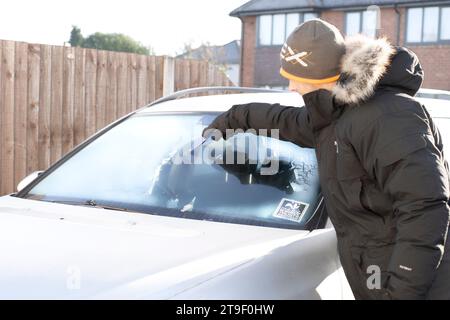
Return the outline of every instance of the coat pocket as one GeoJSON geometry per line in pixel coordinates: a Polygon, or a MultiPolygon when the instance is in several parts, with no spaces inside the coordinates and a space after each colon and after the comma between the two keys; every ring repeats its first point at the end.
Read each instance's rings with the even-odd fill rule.
{"type": "Polygon", "coordinates": [[[394,244],[384,244],[386,245],[374,246],[369,246],[365,247],[357,246],[352,247],[352,256],[362,285],[368,297],[376,299],[383,299],[382,295],[386,287],[389,280],[389,276],[388,267],[394,244]]]}
{"type": "Polygon", "coordinates": [[[337,181],[340,191],[340,193],[343,197],[342,201],[346,203],[349,209],[358,211],[363,209],[361,199],[361,195],[363,188],[362,182],[366,174],[359,161],[353,153],[349,152],[344,152],[344,149],[341,154],[338,154],[336,163],[337,181]]]}
{"type": "Polygon", "coordinates": [[[350,180],[339,181],[339,189],[342,191],[339,193],[342,197],[341,201],[345,203],[347,208],[353,211],[359,211],[364,209],[361,200],[362,187],[362,183],[361,178],[357,177],[350,180]]]}

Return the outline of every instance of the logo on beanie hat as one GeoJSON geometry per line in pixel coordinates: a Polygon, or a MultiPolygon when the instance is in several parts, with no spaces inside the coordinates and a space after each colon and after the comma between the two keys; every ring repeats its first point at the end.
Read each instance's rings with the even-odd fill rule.
{"type": "Polygon", "coordinates": [[[289,62],[294,65],[299,64],[303,66],[303,67],[307,67],[312,63],[306,59],[313,53],[309,52],[297,52],[297,50],[293,49],[286,43],[285,43],[281,51],[280,55],[281,59],[286,60],[284,61],[289,62]]]}

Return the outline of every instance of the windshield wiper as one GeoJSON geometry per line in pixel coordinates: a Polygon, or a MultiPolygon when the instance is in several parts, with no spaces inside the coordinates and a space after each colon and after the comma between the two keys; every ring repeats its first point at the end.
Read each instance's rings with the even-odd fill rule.
{"type": "Polygon", "coordinates": [[[128,212],[129,210],[125,208],[110,206],[104,205],[100,205],[95,202],[95,200],[88,200],[84,202],[76,201],[75,201],[55,200],[54,201],[50,201],[50,202],[55,203],[66,204],[70,205],[85,206],[103,209],[107,210],[122,211],[128,212]]]}
{"type": "Polygon", "coordinates": [[[129,211],[128,209],[119,207],[110,206],[104,205],[100,205],[95,202],[95,200],[89,200],[85,202],[85,205],[93,207],[98,208],[109,210],[120,211],[129,211]]]}

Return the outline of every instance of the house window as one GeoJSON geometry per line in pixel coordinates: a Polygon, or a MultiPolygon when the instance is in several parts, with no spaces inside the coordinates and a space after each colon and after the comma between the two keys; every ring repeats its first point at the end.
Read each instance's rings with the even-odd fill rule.
{"type": "Polygon", "coordinates": [[[318,17],[317,13],[288,13],[286,14],[262,15],[258,17],[258,44],[261,46],[278,46],[283,44],[287,38],[296,27],[300,24],[304,22],[318,17]]]}
{"type": "Polygon", "coordinates": [[[407,17],[408,21],[407,32],[407,42],[421,42],[422,36],[422,8],[416,8],[412,9],[409,9],[408,12],[407,17]]]}
{"type": "Polygon", "coordinates": [[[259,21],[260,21],[259,26],[259,43],[262,45],[269,45],[271,44],[272,16],[270,15],[263,15],[265,16],[260,16],[259,21]]]}
{"type": "Polygon", "coordinates": [[[365,11],[346,12],[346,16],[345,33],[349,36],[357,34],[363,34],[370,37],[374,37],[376,36],[378,21],[378,10],[369,10],[365,11]]]}
{"type": "Polygon", "coordinates": [[[359,12],[352,12],[346,14],[346,34],[348,35],[352,35],[360,33],[361,29],[361,13],[359,12]]]}
{"type": "Polygon", "coordinates": [[[284,43],[286,36],[285,34],[286,30],[286,15],[284,14],[278,14],[273,16],[273,27],[272,44],[277,45],[281,45],[284,43]]]}
{"type": "Polygon", "coordinates": [[[423,37],[423,41],[426,42],[432,42],[437,41],[438,37],[439,21],[439,8],[435,7],[431,7],[429,8],[425,8],[424,10],[424,14],[423,37]]]}
{"type": "Polygon", "coordinates": [[[441,11],[441,26],[440,39],[443,40],[450,40],[450,7],[446,7],[448,8],[442,8],[441,11]]]}
{"type": "Polygon", "coordinates": [[[408,9],[407,14],[406,41],[408,43],[435,43],[441,41],[446,41],[450,40],[450,7],[439,7],[435,7],[413,8],[408,9]]]}
{"type": "Polygon", "coordinates": [[[315,13],[305,13],[303,16],[303,22],[305,22],[316,18],[319,16],[315,13]]]}
{"type": "Polygon", "coordinates": [[[286,34],[289,35],[292,31],[296,30],[295,29],[299,24],[299,18],[300,18],[298,13],[292,13],[286,15],[286,34]]]}

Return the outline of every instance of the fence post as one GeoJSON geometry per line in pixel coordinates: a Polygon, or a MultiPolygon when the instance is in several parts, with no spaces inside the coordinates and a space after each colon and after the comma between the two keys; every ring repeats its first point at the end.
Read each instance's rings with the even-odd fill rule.
{"type": "Polygon", "coordinates": [[[171,95],[174,91],[175,81],[175,59],[171,57],[165,56],[164,59],[163,83],[163,96],[171,95]]]}

